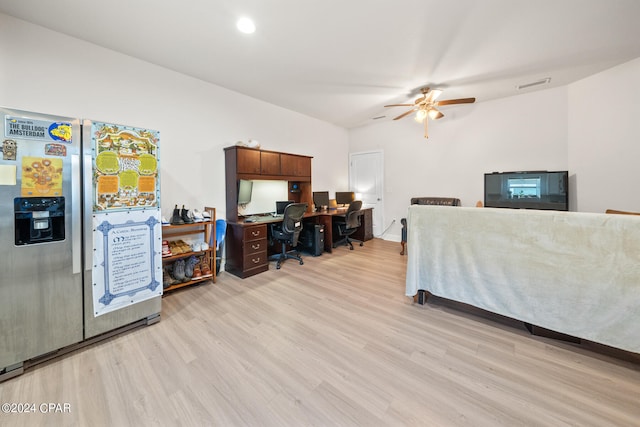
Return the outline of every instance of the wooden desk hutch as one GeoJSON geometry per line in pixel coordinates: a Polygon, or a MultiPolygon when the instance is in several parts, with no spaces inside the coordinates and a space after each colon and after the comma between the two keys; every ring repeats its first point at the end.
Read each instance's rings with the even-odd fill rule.
{"type": "Polygon", "coordinates": [[[312,203],[311,170],[311,161],[312,157],[300,155],[261,150],[238,146],[225,147],[226,210],[226,218],[229,223],[234,223],[238,216],[237,202],[238,190],[238,183],[239,179],[254,180],[273,180],[288,181],[290,199],[298,203],[306,203],[310,206],[308,210],[310,213],[312,203]]]}
{"type": "Polygon", "coordinates": [[[308,156],[256,149],[239,146],[232,146],[225,148],[226,209],[227,227],[227,233],[225,238],[226,256],[225,270],[233,274],[243,278],[268,270],[268,256],[267,225],[263,223],[244,224],[237,221],[238,217],[237,199],[238,195],[238,183],[239,179],[254,180],[273,180],[288,181],[289,199],[299,203],[307,203],[309,213],[312,206],[311,165],[312,157],[308,156]]]}
{"type": "MultiPolygon", "coordinates": [[[[227,226],[225,241],[226,256],[225,271],[242,278],[248,277],[268,270],[268,242],[267,223],[279,221],[275,219],[250,223],[238,218],[238,184],[240,179],[253,180],[276,180],[288,182],[289,198],[297,203],[308,203],[308,208],[305,217],[305,222],[325,225],[325,252],[331,252],[332,246],[331,236],[332,218],[337,212],[313,213],[312,208],[313,204],[311,174],[311,156],[300,155],[255,149],[239,146],[225,147],[226,212],[227,226]]],[[[362,227],[353,236],[361,241],[373,239],[371,207],[362,211],[362,227]]]]}

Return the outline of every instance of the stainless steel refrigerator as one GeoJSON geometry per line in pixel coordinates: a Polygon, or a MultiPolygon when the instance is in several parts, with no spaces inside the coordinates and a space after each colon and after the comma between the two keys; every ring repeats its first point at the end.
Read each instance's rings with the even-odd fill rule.
{"type": "Polygon", "coordinates": [[[0,107],[2,146],[0,162],[0,351],[0,380],[19,374],[25,365],[129,325],[159,321],[162,291],[158,132],[86,120],[16,110],[0,107]]]}

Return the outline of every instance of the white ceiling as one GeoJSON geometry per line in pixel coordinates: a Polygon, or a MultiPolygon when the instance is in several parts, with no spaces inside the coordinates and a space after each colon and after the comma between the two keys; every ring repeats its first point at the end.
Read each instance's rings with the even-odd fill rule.
{"type": "MultiPolygon", "coordinates": [[[[476,97],[478,102],[521,93],[514,86],[548,77],[552,79],[549,85],[532,88],[527,91],[563,85],[640,56],[640,0],[256,0],[0,0],[1,12],[268,102],[310,116],[348,128],[370,123],[373,117],[385,115],[387,120],[405,111],[401,108],[385,109],[384,104],[413,101],[422,85],[446,89],[439,100],[462,97],[476,97]],[[252,16],[258,29],[254,35],[245,35],[236,30],[235,21],[242,16],[252,16]]],[[[467,108],[460,105],[441,108],[446,116],[448,108],[467,108]]],[[[607,88],[594,88],[594,94],[602,94],[607,88]]]]}

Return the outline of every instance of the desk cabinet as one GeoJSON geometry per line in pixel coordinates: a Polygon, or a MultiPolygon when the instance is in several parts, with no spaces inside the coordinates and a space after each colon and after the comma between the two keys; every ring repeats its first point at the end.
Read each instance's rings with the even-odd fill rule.
{"type": "Polygon", "coordinates": [[[276,152],[260,151],[260,157],[261,161],[260,172],[263,175],[275,175],[277,176],[281,174],[281,154],[276,152]]]}
{"type": "Polygon", "coordinates": [[[281,170],[282,175],[294,176],[299,177],[311,177],[311,158],[309,157],[290,154],[285,154],[280,154],[281,170]]]}
{"type": "Polygon", "coordinates": [[[236,161],[237,173],[256,174],[260,174],[261,168],[261,155],[259,150],[238,148],[236,152],[237,157],[236,161]]]}
{"type": "Polygon", "coordinates": [[[354,238],[361,241],[367,241],[373,239],[373,219],[372,208],[362,209],[361,220],[361,225],[352,236],[354,238]]]}
{"type": "Polygon", "coordinates": [[[227,231],[225,242],[227,253],[227,258],[224,270],[241,278],[245,278],[268,270],[268,257],[267,224],[244,225],[229,223],[227,227],[227,231]]]}
{"type": "Polygon", "coordinates": [[[275,177],[311,177],[311,157],[300,155],[260,150],[242,147],[230,147],[228,150],[235,152],[236,159],[235,164],[236,174],[252,174],[267,175],[275,177]]]}

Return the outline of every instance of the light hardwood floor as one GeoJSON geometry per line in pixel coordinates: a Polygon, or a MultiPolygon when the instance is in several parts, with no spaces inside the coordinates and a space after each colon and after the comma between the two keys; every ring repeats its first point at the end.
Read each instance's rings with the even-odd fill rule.
{"type": "Polygon", "coordinates": [[[303,267],[290,259],[281,268],[243,280],[222,272],[217,283],[185,288],[163,298],[162,321],[115,337],[29,369],[24,374],[0,384],[0,402],[69,404],[70,413],[0,414],[1,426],[191,426],[209,425],[232,426],[374,426],[383,425],[460,426],[640,426],[640,363],[611,357],[568,343],[532,336],[513,321],[498,321],[457,309],[442,300],[421,306],[404,296],[405,257],[399,255],[400,244],[375,239],[352,251],[343,247],[319,257],[306,256],[303,267]]]}

